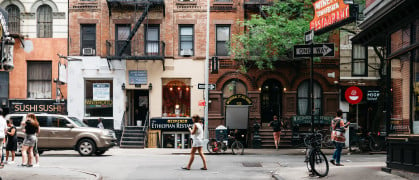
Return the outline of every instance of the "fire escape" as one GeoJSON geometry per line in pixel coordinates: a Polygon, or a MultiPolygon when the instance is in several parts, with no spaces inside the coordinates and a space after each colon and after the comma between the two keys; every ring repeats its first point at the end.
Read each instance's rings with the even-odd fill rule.
{"type": "Polygon", "coordinates": [[[247,20],[250,16],[250,14],[260,13],[261,16],[265,18],[266,18],[267,15],[265,13],[262,8],[264,6],[269,6],[273,4],[273,0],[245,0],[245,17],[247,20]]]}
{"type": "Polygon", "coordinates": [[[108,62],[112,60],[161,60],[164,68],[165,43],[159,39],[150,39],[145,35],[139,35],[142,33],[137,33],[139,30],[142,23],[148,30],[148,14],[152,11],[161,11],[165,16],[165,7],[164,0],[107,0],[107,3],[109,11],[109,16],[112,17],[112,14],[119,14],[119,17],[126,17],[130,15],[137,19],[135,25],[130,30],[126,37],[118,37],[117,33],[115,36],[115,40],[107,40],[106,43],[107,58],[108,62]]]}

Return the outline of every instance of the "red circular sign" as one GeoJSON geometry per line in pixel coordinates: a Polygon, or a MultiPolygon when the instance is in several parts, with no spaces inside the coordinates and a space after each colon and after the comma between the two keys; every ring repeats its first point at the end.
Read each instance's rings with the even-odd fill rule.
{"type": "Polygon", "coordinates": [[[345,97],[347,101],[351,104],[356,104],[360,102],[362,100],[363,94],[361,89],[355,86],[351,86],[353,87],[349,87],[345,92],[345,97]]]}

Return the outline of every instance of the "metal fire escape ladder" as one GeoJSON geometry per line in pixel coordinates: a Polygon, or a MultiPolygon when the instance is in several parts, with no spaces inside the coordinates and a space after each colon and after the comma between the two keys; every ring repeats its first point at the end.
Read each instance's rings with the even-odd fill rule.
{"type": "Polygon", "coordinates": [[[121,57],[123,53],[128,46],[128,45],[131,41],[134,36],[139,28],[146,17],[146,16],[148,13],[149,7],[150,9],[151,3],[149,2],[147,2],[145,6],[144,11],[140,17],[137,21],[134,27],[130,33],[127,39],[123,44],[123,45],[119,51],[117,55],[117,56],[121,57]]]}

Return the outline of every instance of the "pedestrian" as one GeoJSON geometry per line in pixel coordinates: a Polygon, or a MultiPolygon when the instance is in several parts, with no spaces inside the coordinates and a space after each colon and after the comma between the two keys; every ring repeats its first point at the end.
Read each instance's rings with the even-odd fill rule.
{"type": "Polygon", "coordinates": [[[193,122],[194,122],[193,129],[189,128],[191,127],[188,128],[191,134],[193,142],[192,147],[190,154],[190,158],[187,167],[182,167],[182,169],[186,170],[190,170],[192,164],[194,160],[194,156],[197,149],[203,162],[203,168],[202,166],[201,170],[207,170],[206,158],[205,157],[202,150],[203,144],[204,144],[203,139],[203,126],[200,118],[198,115],[194,115],[192,118],[193,122]]]}
{"type": "Polygon", "coordinates": [[[97,128],[104,129],[104,126],[102,122],[103,118],[98,118],[98,121],[97,128]]]}
{"type": "Polygon", "coordinates": [[[269,126],[273,128],[273,133],[274,139],[275,147],[278,151],[278,147],[280,143],[280,140],[281,128],[283,124],[283,122],[279,120],[277,115],[274,115],[273,118],[273,122],[272,120],[269,124],[269,126]]]}
{"type": "Polygon", "coordinates": [[[25,123],[24,127],[24,131],[26,135],[22,146],[22,162],[21,166],[26,167],[24,166],[30,167],[34,166],[33,165],[33,155],[34,157],[33,149],[36,143],[37,139],[36,135],[39,131],[39,124],[37,120],[35,115],[31,113],[27,114],[25,123]]]}
{"type": "Polygon", "coordinates": [[[16,127],[13,125],[12,120],[7,120],[7,125],[9,128],[7,132],[6,131],[7,135],[6,154],[6,159],[5,159],[7,164],[14,164],[15,156],[15,152],[17,149],[17,136],[16,127]],[[11,155],[12,159],[9,163],[8,159],[9,157],[9,152],[11,155]]]}
{"type": "Polygon", "coordinates": [[[335,118],[331,121],[331,127],[332,129],[331,138],[334,144],[336,149],[335,150],[332,159],[329,161],[334,165],[338,166],[342,166],[344,165],[340,163],[342,147],[343,148],[345,144],[345,131],[347,127],[350,123],[348,121],[345,125],[343,118],[342,120],[342,116],[343,114],[341,109],[338,109],[336,114],[337,114],[335,118]]]}
{"type": "MultiPolygon", "coordinates": [[[[33,151],[35,159],[35,165],[34,163],[33,167],[39,167],[39,153],[37,145],[38,145],[38,141],[39,139],[37,138],[34,146],[33,151]]],[[[40,127],[39,123],[35,117],[36,124],[37,123],[39,125],[38,128],[38,130],[35,135],[36,135],[36,137],[39,135],[41,127],[40,127]]]]}
{"type": "Polygon", "coordinates": [[[4,167],[3,158],[4,157],[3,152],[3,144],[5,139],[5,135],[7,130],[7,126],[6,121],[3,116],[3,110],[4,109],[0,108],[0,156],[1,160],[0,164],[0,168],[3,168],[4,167]]]}

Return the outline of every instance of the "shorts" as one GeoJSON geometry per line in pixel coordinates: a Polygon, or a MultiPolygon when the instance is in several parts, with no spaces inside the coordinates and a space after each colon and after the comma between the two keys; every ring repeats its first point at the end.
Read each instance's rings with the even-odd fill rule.
{"type": "Polygon", "coordinates": [[[0,138],[0,150],[2,150],[4,138],[0,138]]]}
{"type": "Polygon", "coordinates": [[[23,142],[23,146],[31,146],[31,147],[35,146],[37,139],[36,135],[32,134],[33,135],[26,135],[24,140],[23,142]]]}
{"type": "Polygon", "coordinates": [[[193,140],[192,147],[203,147],[204,141],[201,139],[194,138],[193,140]]]}

